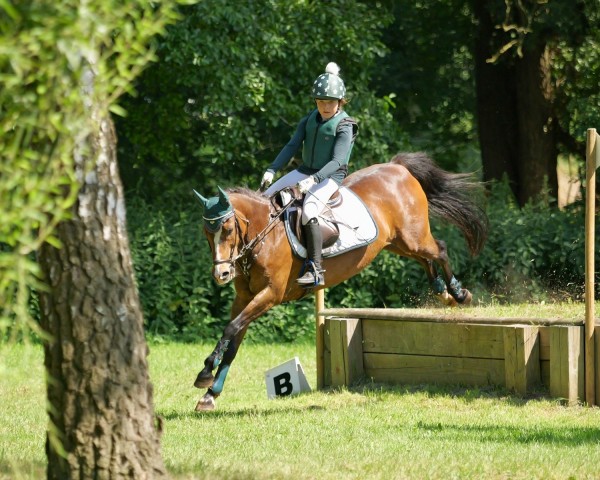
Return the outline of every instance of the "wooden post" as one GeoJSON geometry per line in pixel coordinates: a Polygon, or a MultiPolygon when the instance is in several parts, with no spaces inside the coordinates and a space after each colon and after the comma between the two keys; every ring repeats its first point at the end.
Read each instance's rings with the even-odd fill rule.
{"type": "Polygon", "coordinates": [[[531,326],[516,326],[503,328],[504,336],[504,346],[505,378],[506,388],[512,390],[521,395],[526,395],[530,387],[541,383],[539,345],[539,327],[531,326]]]}
{"type": "Polygon", "coordinates": [[[343,318],[332,318],[328,320],[328,330],[330,343],[331,359],[331,387],[349,386],[364,375],[362,331],[361,323],[361,319],[343,318]]]}
{"type": "Polygon", "coordinates": [[[586,186],[587,190],[586,199],[585,234],[585,399],[588,406],[596,405],[595,386],[595,344],[594,339],[595,315],[594,294],[595,289],[594,274],[595,220],[596,174],[596,164],[598,153],[598,135],[595,129],[588,129],[587,134],[586,165],[586,186]]]}
{"type": "Polygon", "coordinates": [[[320,289],[315,292],[315,313],[316,335],[316,366],[317,390],[323,389],[324,385],[324,317],[320,316],[319,312],[324,309],[324,289],[320,289]]]}
{"type": "Polygon", "coordinates": [[[570,405],[585,400],[585,381],[583,372],[584,368],[584,361],[582,351],[584,347],[584,333],[581,327],[575,326],[571,327],[550,327],[550,393],[552,397],[565,399],[570,405]]]}

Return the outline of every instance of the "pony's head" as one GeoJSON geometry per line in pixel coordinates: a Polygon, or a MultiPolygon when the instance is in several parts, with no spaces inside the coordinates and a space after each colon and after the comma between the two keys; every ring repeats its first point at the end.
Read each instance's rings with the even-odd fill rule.
{"type": "Polygon", "coordinates": [[[235,277],[235,260],[237,253],[240,233],[236,220],[233,206],[226,192],[218,186],[218,196],[206,198],[194,190],[195,194],[202,204],[204,209],[203,217],[204,223],[204,231],[209,243],[213,257],[213,276],[219,285],[227,283],[235,277]]]}

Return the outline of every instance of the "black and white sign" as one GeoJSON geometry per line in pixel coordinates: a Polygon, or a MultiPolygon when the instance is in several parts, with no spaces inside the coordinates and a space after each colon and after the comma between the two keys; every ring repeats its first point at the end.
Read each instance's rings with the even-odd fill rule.
{"type": "Polygon", "coordinates": [[[265,375],[267,390],[267,395],[269,399],[279,396],[288,396],[311,390],[298,357],[294,358],[282,364],[267,371],[265,375]]]}

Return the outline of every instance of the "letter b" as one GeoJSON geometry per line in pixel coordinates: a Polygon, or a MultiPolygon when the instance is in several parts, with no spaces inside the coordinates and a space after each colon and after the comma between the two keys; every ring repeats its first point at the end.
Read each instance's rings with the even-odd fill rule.
{"type": "Polygon", "coordinates": [[[287,396],[292,394],[293,389],[293,385],[291,382],[291,375],[287,372],[283,372],[283,373],[274,377],[273,378],[275,393],[278,396],[287,396]]]}

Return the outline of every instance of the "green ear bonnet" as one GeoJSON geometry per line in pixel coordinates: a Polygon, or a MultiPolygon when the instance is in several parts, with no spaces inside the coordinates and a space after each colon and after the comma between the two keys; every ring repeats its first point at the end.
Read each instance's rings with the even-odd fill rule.
{"type": "Polygon", "coordinates": [[[220,229],[224,221],[234,215],[233,207],[226,192],[219,187],[218,186],[219,195],[214,197],[206,198],[204,197],[195,190],[193,191],[203,205],[204,209],[203,217],[205,226],[209,232],[213,233],[220,229]]]}

